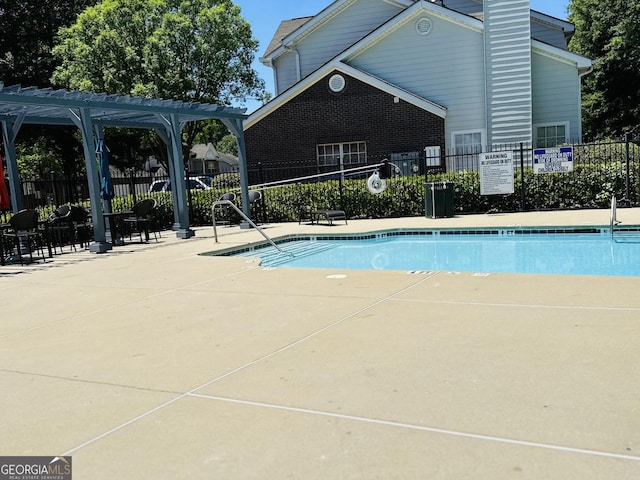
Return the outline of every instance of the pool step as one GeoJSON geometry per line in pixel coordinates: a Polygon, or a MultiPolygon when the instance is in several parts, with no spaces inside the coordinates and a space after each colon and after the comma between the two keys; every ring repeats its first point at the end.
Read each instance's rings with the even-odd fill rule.
{"type": "Polygon", "coordinates": [[[271,267],[279,266],[287,263],[293,258],[299,258],[318,253],[334,248],[336,246],[320,242],[299,241],[301,242],[291,242],[278,245],[283,252],[278,252],[275,248],[270,247],[251,252],[246,252],[244,256],[259,256],[262,260],[261,265],[271,267]]]}
{"type": "Polygon", "coordinates": [[[640,243],[640,232],[634,231],[624,231],[626,230],[619,231],[617,229],[611,239],[616,243],[640,243]]]}

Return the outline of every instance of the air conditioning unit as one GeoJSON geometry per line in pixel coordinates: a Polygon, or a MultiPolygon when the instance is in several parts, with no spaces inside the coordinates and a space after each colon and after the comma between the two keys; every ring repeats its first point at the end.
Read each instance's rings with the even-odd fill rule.
{"type": "Polygon", "coordinates": [[[392,153],[390,156],[390,161],[396,168],[400,169],[403,176],[408,176],[417,175],[419,172],[420,152],[401,152],[399,153],[392,153]]]}

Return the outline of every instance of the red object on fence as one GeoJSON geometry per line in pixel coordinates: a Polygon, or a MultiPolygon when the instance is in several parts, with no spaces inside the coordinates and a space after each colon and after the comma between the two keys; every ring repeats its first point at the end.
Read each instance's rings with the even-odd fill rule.
{"type": "Polygon", "coordinates": [[[2,158],[0,155],[0,210],[9,210],[11,207],[11,205],[8,191],[6,186],[2,164],[2,158]]]}

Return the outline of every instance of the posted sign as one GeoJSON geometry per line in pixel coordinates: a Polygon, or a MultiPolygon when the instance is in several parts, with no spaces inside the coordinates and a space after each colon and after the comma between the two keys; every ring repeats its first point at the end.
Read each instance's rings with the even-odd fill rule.
{"type": "Polygon", "coordinates": [[[504,152],[481,153],[479,158],[480,166],[480,195],[509,194],[514,193],[514,182],[513,151],[502,151],[504,152]]]}
{"type": "Polygon", "coordinates": [[[535,174],[573,172],[573,147],[561,147],[558,148],[534,149],[533,161],[534,171],[535,174]]]}

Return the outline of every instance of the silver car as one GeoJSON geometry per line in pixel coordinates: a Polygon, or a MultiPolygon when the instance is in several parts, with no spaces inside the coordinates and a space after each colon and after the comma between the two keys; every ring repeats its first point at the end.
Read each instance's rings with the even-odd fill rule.
{"type": "MultiPolygon", "coordinates": [[[[213,184],[213,177],[209,176],[199,176],[195,177],[189,177],[188,182],[188,189],[206,190],[211,189],[213,184]]],[[[149,193],[158,192],[167,192],[171,191],[171,183],[169,179],[163,180],[157,180],[152,183],[149,189],[149,193]]]]}

